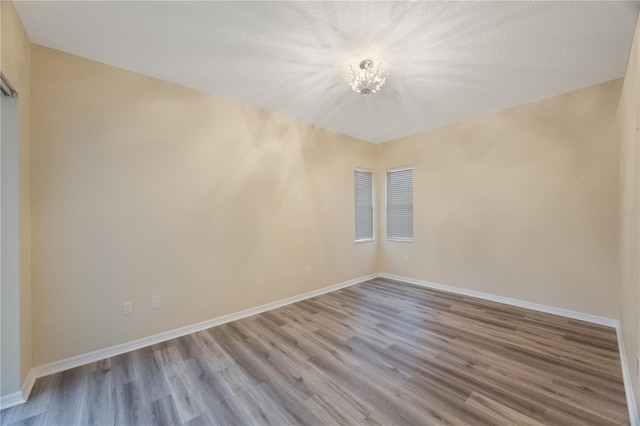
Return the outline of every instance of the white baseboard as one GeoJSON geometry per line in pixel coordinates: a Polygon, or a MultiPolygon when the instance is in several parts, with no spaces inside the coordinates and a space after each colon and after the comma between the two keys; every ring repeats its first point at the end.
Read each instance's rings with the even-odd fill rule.
{"type": "Polygon", "coordinates": [[[28,399],[31,392],[35,384],[36,379],[38,378],[36,375],[36,371],[33,367],[27,375],[22,385],[21,390],[23,396],[24,402],[28,399]]]}
{"type": "Polygon", "coordinates": [[[288,298],[238,312],[172,330],[121,344],[83,354],[35,367],[30,371],[23,385],[23,391],[14,393],[21,398],[13,404],[15,405],[25,402],[28,398],[36,379],[45,376],[118,355],[186,335],[212,327],[261,313],[347,287],[378,277],[378,274],[373,274],[361,277],[288,298]]]}
{"type": "Polygon", "coordinates": [[[26,402],[35,383],[36,378],[34,369],[31,369],[27,375],[21,387],[21,390],[5,396],[0,398],[0,411],[26,402]]]}
{"type": "Polygon", "coordinates": [[[632,381],[628,361],[626,355],[622,331],[619,325],[616,329],[620,358],[626,397],[629,412],[630,422],[632,426],[640,426],[640,420],[637,406],[636,405],[632,381]]]}
{"type": "Polygon", "coordinates": [[[26,402],[26,398],[24,398],[22,391],[17,391],[10,394],[0,397],[0,411],[26,402]]]}
{"type": "Polygon", "coordinates": [[[378,277],[404,282],[429,288],[458,294],[482,299],[514,306],[552,314],[615,328],[619,326],[619,320],[579,312],[551,306],[529,302],[524,300],[514,299],[476,291],[431,282],[407,277],[384,273],[380,273],[378,277]]]}

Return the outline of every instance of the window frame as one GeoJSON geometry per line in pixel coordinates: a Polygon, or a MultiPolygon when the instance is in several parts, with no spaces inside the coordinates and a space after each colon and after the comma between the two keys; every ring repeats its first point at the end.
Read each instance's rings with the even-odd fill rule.
{"type": "Polygon", "coordinates": [[[376,241],[376,207],[375,184],[375,176],[373,170],[365,168],[359,167],[354,167],[353,171],[353,175],[354,194],[353,198],[354,206],[354,242],[360,244],[358,243],[363,243],[372,242],[376,241]],[[355,200],[356,196],[355,187],[355,172],[363,172],[371,174],[371,198],[372,202],[371,206],[372,210],[372,214],[371,218],[372,222],[372,237],[370,238],[358,239],[356,234],[357,230],[356,223],[356,207],[355,200]]]}
{"type": "Polygon", "coordinates": [[[407,166],[404,166],[395,168],[387,169],[384,176],[385,180],[384,187],[385,185],[385,236],[387,241],[413,243],[415,240],[415,231],[414,226],[415,222],[414,211],[414,202],[413,198],[414,188],[414,168],[411,164],[407,166]],[[412,229],[413,237],[409,238],[399,237],[389,237],[389,231],[388,227],[389,221],[389,208],[388,185],[388,174],[391,172],[397,172],[405,170],[411,170],[412,176],[412,200],[411,204],[412,218],[412,229]]]}

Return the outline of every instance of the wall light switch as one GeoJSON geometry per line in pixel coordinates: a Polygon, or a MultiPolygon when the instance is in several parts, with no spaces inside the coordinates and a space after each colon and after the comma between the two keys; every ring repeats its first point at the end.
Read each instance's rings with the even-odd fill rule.
{"type": "Polygon", "coordinates": [[[156,296],[152,296],[150,299],[150,309],[152,310],[161,308],[160,307],[160,296],[158,295],[156,296]]]}

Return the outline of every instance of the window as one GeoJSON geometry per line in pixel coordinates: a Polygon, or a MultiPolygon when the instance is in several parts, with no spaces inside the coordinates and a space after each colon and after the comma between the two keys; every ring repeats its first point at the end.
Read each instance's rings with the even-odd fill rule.
{"type": "Polygon", "coordinates": [[[373,183],[372,172],[368,170],[356,169],[354,173],[355,223],[355,241],[372,241],[374,238],[373,213],[373,183]]]}
{"type": "Polygon", "coordinates": [[[389,170],[386,174],[386,202],[387,224],[387,239],[391,240],[408,241],[413,241],[413,168],[403,168],[401,169],[389,170]]]}

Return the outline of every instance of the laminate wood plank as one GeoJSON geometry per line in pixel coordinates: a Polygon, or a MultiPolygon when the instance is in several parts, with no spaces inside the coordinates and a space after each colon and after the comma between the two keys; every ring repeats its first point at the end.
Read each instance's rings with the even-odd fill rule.
{"type": "Polygon", "coordinates": [[[196,344],[193,344],[193,339],[192,335],[188,335],[173,339],[170,341],[170,345],[176,348],[178,351],[182,360],[185,361],[192,359],[196,359],[202,357],[202,347],[196,344]]]}
{"type": "Polygon", "coordinates": [[[594,391],[587,387],[578,387],[559,378],[553,380],[552,384],[546,384],[542,387],[560,396],[565,399],[569,400],[574,404],[579,405],[586,404],[605,416],[622,421],[626,418],[627,414],[625,413],[626,405],[626,400],[621,398],[616,398],[604,393],[594,391]],[[579,394],[579,398],[575,396],[579,394]]]}
{"type": "Polygon", "coordinates": [[[523,364],[506,361],[505,363],[499,364],[494,364],[488,367],[489,371],[517,380],[525,380],[544,385],[551,385],[554,379],[554,376],[546,372],[530,368],[523,364]]]}
{"type": "Polygon", "coordinates": [[[374,411],[367,416],[360,424],[364,426],[373,426],[392,425],[393,421],[377,411],[374,411]]]}
{"type": "Polygon", "coordinates": [[[143,409],[142,393],[138,380],[133,380],[112,388],[112,400],[114,425],[134,425],[143,424],[143,409]]]}
{"type": "MultiPolygon", "coordinates": [[[[306,359],[314,355],[318,352],[318,348],[306,339],[301,337],[265,320],[266,321],[256,321],[255,327],[264,331],[255,340],[259,341],[267,348],[274,352],[278,352],[285,356],[306,359]]],[[[253,339],[246,339],[248,341],[253,339]]]]}
{"type": "Polygon", "coordinates": [[[327,305],[318,304],[317,300],[313,300],[318,298],[312,298],[298,302],[300,306],[309,310],[313,314],[320,312],[330,315],[334,316],[336,319],[341,320],[348,318],[348,314],[344,312],[331,308],[327,305]]]}
{"type": "MultiPolygon", "coordinates": [[[[512,336],[508,335],[510,344],[520,347],[528,348],[541,349],[540,352],[545,352],[558,357],[570,357],[574,356],[576,361],[583,362],[592,361],[597,364],[605,361],[604,367],[616,367],[611,361],[615,361],[618,355],[617,351],[607,350],[590,350],[593,346],[585,345],[562,338],[561,340],[518,330],[512,336]]],[[[621,372],[619,367],[613,369],[614,372],[621,372]]]]}
{"type": "Polygon", "coordinates": [[[327,327],[326,321],[332,321],[332,323],[337,323],[343,326],[354,326],[369,327],[373,324],[377,324],[380,320],[374,316],[371,312],[363,307],[362,304],[358,305],[356,304],[357,307],[352,310],[348,321],[342,321],[320,312],[315,314],[310,318],[317,324],[319,330],[327,327]]]}
{"type": "Polygon", "coordinates": [[[580,366],[569,360],[558,357],[550,357],[536,351],[535,349],[512,345],[508,342],[504,347],[504,351],[509,354],[512,358],[520,360],[538,368],[545,369],[554,375],[558,374],[568,377],[579,377],[589,383],[597,383],[598,381],[622,383],[622,377],[610,374],[597,368],[580,366]]]}
{"type": "MultiPolygon", "coordinates": [[[[211,415],[207,413],[203,413],[203,414],[193,419],[186,423],[183,423],[184,426],[209,426],[215,424],[215,422],[211,415]]],[[[240,423],[233,423],[234,425],[238,425],[240,423]]],[[[230,424],[232,423],[228,423],[226,424],[230,424]]]]}
{"type": "MultiPolygon", "coordinates": [[[[208,414],[206,413],[197,418],[199,422],[208,419],[209,422],[206,424],[219,426],[236,425],[252,425],[253,423],[245,413],[244,405],[238,398],[234,397],[233,398],[225,399],[221,401],[213,400],[208,400],[208,414]]],[[[191,421],[197,421],[195,419],[191,421]]]]}
{"type": "Polygon", "coordinates": [[[320,424],[325,424],[356,425],[363,421],[366,417],[348,404],[341,403],[339,399],[334,398],[330,396],[320,395],[314,395],[305,401],[305,405],[320,419],[320,424]]]}
{"type": "Polygon", "coordinates": [[[552,406],[567,411],[571,411],[574,416],[589,416],[586,410],[577,410],[573,404],[557,395],[551,397],[552,392],[548,389],[541,386],[537,386],[533,383],[523,383],[520,379],[514,380],[511,377],[495,374],[490,370],[478,370],[471,373],[467,370],[458,370],[451,367],[451,363],[444,358],[437,357],[434,361],[446,371],[448,375],[454,376],[458,375],[474,384],[475,389],[481,389],[484,394],[520,412],[525,412],[529,417],[539,418],[545,406],[552,406]]]}
{"type": "Polygon", "coordinates": [[[148,424],[156,426],[172,426],[181,424],[176,412],[176,409],[171,396],[166,396],[151,403],[150,405],[151,419],[149,423],[141,423],[144,424],[148,424]]]}
{"type": "Polygon", "coordinates": [[[539,313],[540,312],[529,311],[525,317],[529,321],[533,324],[545,327],[544,329],[554,330],[566,334],[572,331],[578,332],[578,333],[584,330],[588,333],[591,333],[593,329],[586,327],[579,323],[587,324],[591,324],[572,320],[568,318],[561,317],[549,314],[539,313]]]}
{"type": "Polygon", "coordinates": [[[317,351],[316,356],[322,355],[331,357],[340,363],[352,367],[356,367],[361,365],[362,361],[349,352],[344,352],[340,349],[345,346],[343,342],[338,341],[334,341],[314,332],[304,337],[305,339],[316,345],[317,351]]]}
{"type": "Polygon", "coordinates": [[[284,328],[273,322],[267,318],[260,316],[255,319],[256,328],[257,327],[261,328],[265,332],[257,338],[263,338],[273,336],[277,336],[278,340],[279,340],[278,345],[286,346],[297,351],[301,351],[306,352],[306,358],[315,355],[313,348],[306,347],[306,344],[301,344],[295,336],[290,333],[284,328]]]}
{"type": "Polygon", "coordinates": [[[369,414],[374,411],[374,407],[371,402],[369,402],[366,395],[362,395],[348,391],[329,378],[323,383],[326,390],[316,395],[322,399],[327,400],[335,406],[340,408],[342,413],[348,416],[357,417],[356,412],[365,417],[369,414]]]}
{"type": "Polygon", "coordinates": [[[495,330],[498,332],[512,332],[517,329],[517,325],[512,322],[505,322],[500,319],[494,319],[484,311],[485,312],[473,312],[469,310],[459,310],[455,311],[451,310],[447,312],[439,313],[440,318],[448,320],[447,323],[457,324],[461,326],[469,325],[476,329],[491,330],[495,330]]]}
{"type": "MultiPolygon", "coordinates": [[[[402,338],[393,337],[378,328],[368,328],[363,326],[357,325],[352,325],[349,327],[352,331],[351,337],[358,336],[362,338],[367,340],[370,344],[376,345],[379,349],[386,349],[397,341],[402,338]]],[[[431,349],[427,348],[421,348],[428,352],[431,349]]]]}
{"type": "Polygon", "coordinates": [[[571,426],[580,426],[591,425],[595,426],[598,424],[595,421],[587,422],[561,412],[555,410],[551,408],[547,408],[545,411],[545,414],[541,422],[546,425],[571,426]]]}
{"type": "Polygon", "coordinates": [[[619,405],[622,407],[626,407],[626,396],[623,388],[621,389],[619,385],[607,384],[603,383],[597,386],[584,383],[580,381],[558,376],[553,376],[552,383],[556,385],[570,387],[580,394],[585,394],[592,395],[598,398],[606,400],[619,405]]]}
{"type": "Polygon", "coordinates": [[[621,379],[610,379],[593,376],[587,373],[574,368],[567,368],[566,366],[558,365],[552,362],[534,357],[526,357],[519,353],[511,353],[513,359],[520,362],[527,363],[533,368],[541,371],[545,371],[554,376],[554,379],[561,378],[588,388],[594,387],[606,392],[617,395],[624,394],[624,385],[621,379]]]}
{"type": "Polygon", "coordinates": [[[260,315],[261,317],[266,319],[274,323],[278,326],[282,326],[288,324],[288,319],[284,314],[285,308],[281,308],[274,310],[265,312],[260,315]]]}
{"type": "Polygon", "coordinates": [[[536,420],[522,414],[496,401],[486,397],[474,391],[467,400],[466,403],[484,413],[489,415],[494,418],[495,422],[499,424],[516,424],[524,426],[539,426],[543,424],[536,420]]]}
{"type": "Polygon", "coordinates": [[[486,376],[482,374],[483,370],[471,366],[463,368],[438,356],[432,359],[426,359],[416,363],[416,357],[395,345],[389,348],[390,355],[396,359],[399,365],[401,365],[413,375],[429,382],[436,383],[453,393],[467,398],[474,389],[479,389],[508,406],[533,418],[541,418],[544,413],[543,406],[529,400],[518,393],[509,392],[503,388],[502,383],[498,384],[486,380],[486,376]]]}
{"type": "Polygon", "coordinates": [[[295,419],[274,400],[264,388],[259,385],[240,391],[237,395],[238,399],[242,402],[244,407],[246,407],[247,414],[253,424],[266,425],[296,425],[295,419]]]}
{"type": "Polygon", "coordinates": [[[270,376],[269,372],[262,364],[259,360],[259,355],[252,353],[250,349],[245,346],[243,342],[234,341],[223,329],[219,328],[212,332],[213,337],[219,342],[221,346],[244,372],[254,385],[260,384],[269,380],[270,376]]]}
{"type": "Polygon", "coordinates": [[[356,375],[348,374],[349,369],[336,363],[335,361],[322,355],[319,355],[308,360],[323,371],[341,386],[345,388],[351,393],[363,395],[367,395],[367,400],[380,411],[384,412],[387,417],[392,420],[392,424],[423,424],[426,422],[437,420],[425,413],[421,412],[416,412],[415,408],[406,403],[406,398],[398,397],[396,393],[400,388],[385,382],[383,387],[379,385],[375,374],[362,374],[356,375]]]}
{"type": "Polygon", "coordinates": [[[530,382],[524,383],[519,380],[514,380],[510,378],[493,374],[490,370],[486,375],[483,376],[485,386],[489,387],[493,386],[498,387],[505,391],[513,394],[517,393],[527,400],[537,402],[545,407],[550,407],[569,414],[586,422],[595,419],[601,424],[619,424],[624,419],[628,419],[628,413],[611,411],[608,406],[602,405],[595,407],[579,400],[583,395],[579,397],[570,393],[561,393],[558,389],[554,389],[549,386],[535,384],[530,382]]]}
{"type": "Polygon", "coordinates": [[[322,312],[314,315],[315,320],[323,326],[318,328],[314,333],[317,334],[321,334],[329,330],[334,337],[340,340],[345,341],[354,335],[354,330],[346,326],[345,326],[344,322],[341,322],[328,315],[323,315],[322,312]]]}
{"type": "Polygon", "coordinates": [[[191,334],[193,342],[200,347],[202,355],[212,367],[214,370],[221,370],[233,365],[235,365],[235,361],[232,356],[225,351],[219,344],[219,343],[213,335],[209,333],[209,329],[191,334]]]}
{"type": "MultiPolygon", "coordinates": [[[[462,423],[460,415],[463,414],[460,410],[452,410],[450,405],[442,403],[443,399],[439,396],[433,398],[434,394],[426,393],[415,393],[408,390],[403,386],[397,387],[392,383],[388,383],[384,390],[387,394],[394,397],[394,405],[388,405],[385,409],[380,411],[388,417],[402,415],[398,410],[404,411],[408,414],[419,416],[423,418],[422,422],[428,424],[442,424],[457,425],[462,423]]],[[[368,374],[363,371],[364,375],[373,383],[376,377],[376,372],[372,371],[368,374]]],[[[480,424],[478,416],[473,416],[473,424],[480,424]]],[[[361,369],[366,371],[367,366],[365,364],[361,369]]]]}
{"type": "MultiPolygon", "coordinates": [[[[191,359],[184,362],[190,377],[190,383],[197,388],[202,398],[207,401],[215,400],[221,401],[227,398],[233,397],[233,393],[230,389],[220,370],[216,370],[204,360],[198,359],[191,359]]],[[[246,386],[252,386],[251,382],[247,381],[246,386]]]]}
{"type": "Polygon", "coordinates": [[[401,337],[409,337],[417,329],[415,328],[394,320],[389,320],[387,321],[381,321],[375,324],[377,327],[383,330],[390,332],[390,334],[401,337]]]}
{"type": "Polygon", "coordinates": [[[374,373],[381,380],[390,381],[400,386],[406,383],[412,376],[393,366],[385,365],[378,361],[373,362],[369,361],[364,361],[361,365],[353,369],[353,373],[356,374],[374,373]]]}
{"type": "Polygon", "coordinates": [[[416,395],[425,400],[425,403],[438,407],[439,410],[447,413],[455,418],[453,424],[467,424],[492,426],[495,424],[495,420],[481,411],[474,408],[465,403],[467,398],[461,398],[460,394],[452,392],[439,384],[425,379],[422,377],[414,377],[402,386],[408,391],[416,395]]]}
{"type": "Polygon", "coordinates": [[[368,313],[375,313],[368,303],[372,300],[369,296],[371,293],[366,290],[361,290],[352,287],[323,295],[316,298],[326,303],[332,304],[341,307],[339,308],[348,312],[349,317],[357,317],[362,316],[364,319],[369,318],[368,313]],[[357,310],[353,308],[357,306],[357,310]]]}
{"type": "Polygon", "coordinates": [[[206,403],[212,424],[219,424],[223,425],[228,424],[249,424],[251,423],[245,412],[235,397],[236,392],[254,385],[245,377],[243,372],[236,368],[233,374],[226,370],[215,370],[207,363],[197,359],[191,359],[186,362],[188,370],[191,376],[191,382],[202,399],[206,403]]]}
{"type": "Polygon", "coordinates": [[[9,426],[41,426],[45,424],[44,421],[45,421],[46,413],[42,413],[37,415],[26,418],[9,424],[11,425],[9,426]]]}
{"type": "MultiPolygon", "coordinates": [[[[382,315],[394,317],[403,314],[407,310],[405,304],[397,303],[399,304],[390,305],[388,299],[386,300],[381,297],[379,298],[368,298],[366,301],[366,305],[362,307],[364,311],[370,313],[371,316],[382,315]]],[[[349,315],[350,311],[354,308],[354,304],[343,302],[342,305],[342,310],[349,315]]],[[[424,316],[420,317],[424,319],[424,316]]]]}
{"type": "Polygon", "coordinates": [[[146,347],[132,352],[136,373],[139,379],[140,385],[145,391],[142,394],[143,403],[146,405],[170,395],[170,391],[163,374],[162,369],[154,355],[154,350],[150,347],[146,347]]]}
{"type": "Polygon", "coordinates": [[[296,305],[289,305],[283,314],[287,318],[288,322],[282,327],[286,329],[292,328],[301,332],[310,332],[318,330],[320,327],[313,320],[313,316],[309,316],[302,313],[299,310],[295,309],[296,305]]]}
{"type": "Polygon", "coordinates": [[[272,372],[270,379],[264,383],[276,380],[280,380],[289,384],[289,386],[295,389],[297,394],[300,394],[303,400],[312,396],[316,392],[309,387],[309,383],[305,381],[296,366],[296,359],[293,357],[286,357],[277,352],[271,351],[257,341],[251,339],[246,342],[256,353],[260,354],[261,361],[265,368],[272,372]]]}
{"type": "Polygon", "coordinates": [[[354,418],[347,415],[339,408],[335,407],[330,403],[320,397],[314,395],[314,396],[306,400],[305,404],[308,408],[318,419],[318,424],[325,425],[359,425],[364,418],[354,418]]]}
{"type": "Polygon", "coordinates": [[[616,370],[620,369],[619,362],[619,352],[616,350],[601,349],[581,343],[572,341],[564,340],[564,339],[558,344],[562,345],[563,353],[579,355],[584,354],[589,359],[598,358],[602,360],[606,366],[610,366],[615,367],[616,370]]]}
{"type": "MultiPolygon", "coordinates": [[[[348,345],[353,353],[362,359],[364,368],[374,371],[382,377],[398,384],[401,386],[413,377],[407,372],[396,366],[386,355],[386,349],[382,349],[362,338],[355,336],[348,340],[348,345]]],[[[361,370],[361,367],[356,367],[356,371],[361,370]]]]}
{"type": "MultiPolygon", "coordinates": [[[[366,407],[362,400],[353,395],[343,393],[332,379],[307,360],[295,357],[289,357],[279,356],[277,353],[270,357],[271,361],[276,367],[274,372],[281,372],[280,376],[294,387],[299,388],[299,392],[304,395],[310,397],[317,395],[327,395],[331,397],[330,399],[338,404],[368,413],[373,409],[366,407]]],[[[342,362],[338,358],[336,362],[342,362]]]]}
{"type": "Polygon", "coordinates": [[[294,424],[311,425],[317,425],[321,423],[320,418],[313,413],[304,403],[306,399],[304,394],[298,393],[296,388],[289,386],[289,384],[275,377],[269,381],[260,385],[282,409],[288,413],[294,420],[294,424]]]}
{"type": "Polygon", "coordinates": [[[90,424],[149,425],[350,424],[413,424],[491,425],[568,424],[629,425],[615,329],[515,307],[384,279],[377,279],[249,317],[37,380],[31,398],[26,404],[0,412],[0,425],[86,425],[90,424]]]}
{"type": "Polygon", "coordinates": [[[514,340],[535,342],[535,344],[551,347],[555,347],[559,349],[561,356],[565,355],[570,356],[574,355],[579,358],[582,355],[587,355],[584,360],[596,360],[596,362],[604,361],[606,366],[614,366],[619,355],[617,351],[613,351],[609,349],[604,349],[598,348],[581,343],[567,340],[562,336],[539,332],[535,332],[531,330],[523,330],[520,326],[513,335],[514,340]]]}
{"type": "Polygon", "coordinates": [[[62,372],[60,379],[54,391],[45,419],[45,424],[58,425],[72,425],[79,424],[79,418],[80,410],[87,384],[87,372],[92,369],[91,366],[84,366],[62,372]]]}
{"type": "Polygon", "coordinates": [[[114,414],[112,396],[111,363],[111,359],[106,359],[96,363],[96,369],[87,375],[87,387],[80,409],[79,424],[84,425],[101,425],[107,426],[114,424],[114,414]]]}
{"type": "Polygon", "coordinates": [[[567,362],[582,369],[596,369],[609,375],[614,378],[622,379],[622,371],[620,366],[614,364],[607,359],[607,357],[603,357],[596,354],[579,354],[573,351],[562,351],[560,354],[560,359],[565,362],[567,362]]]}
{"type": "Polygon", "coordinates": [[[135,361],[133,356],[134,352],[128,352],[111,358],[111,373],[112,387],[115,388],[139,379],[137,373],[135,366],[135,361]]]}
{"type": "Polygon", "coordinates": [[[171,400],[180,423],[185,423],[199,416],[206,411],[205,405],[201,400],[200,395],[196,392],[192,391],[193,387],[183,359],[180,354],[177,348],[172,345],[163,349],[154,352],[154,356],[163,373],[171,395],[171,400]]]}

